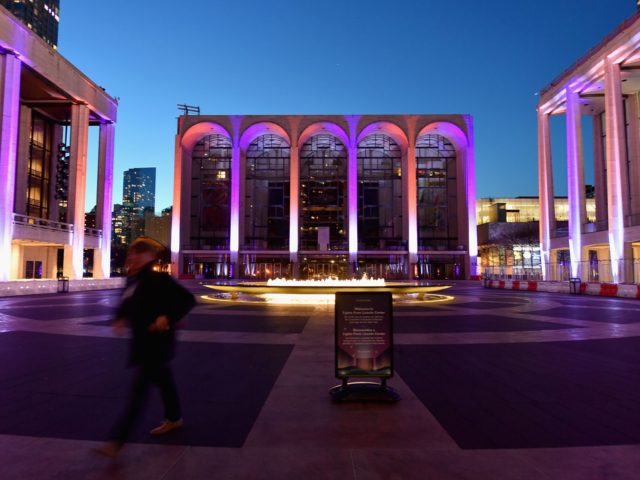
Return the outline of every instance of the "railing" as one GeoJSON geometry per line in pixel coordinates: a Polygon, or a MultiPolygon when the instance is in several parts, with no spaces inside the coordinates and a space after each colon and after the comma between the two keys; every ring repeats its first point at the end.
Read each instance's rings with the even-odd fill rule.
{"type": "Polygon", "coordinates": [[[71,224],[45,219],[18,214],[14,213],[13,218],[14,224],[23,225],[43,229],[67,232],[73,232],[73,225],[71,224]]]}
{"type": "Polygon", "coordinates": [[[640,214],[633,214],[625,216],[624,223],[625,227],[629,227],[636,226],[640,225],[640,214]]]}
{"type": "Polygon", "coordinates": [[[582,234],[604,231],[608,231],[608,221],[606,218],[605,220],[601,220],[593,222],[586,223],[582,225],[582,234]]]}
{"type": "Polygon", "coordinates": [[[559,238],[568,237],[568,227],[557,227],[551,231],[551,238],[559,238]]]}
{"type": "Polygon", "coordinates": [[[85,227],[85,235],[88,236],[97,237],[101,238],[102,236],[102,230],[88,227],[85,227]]]}
{"type": "Polygon", "coordinates": [[[533,281],[542,280],[542,271],[540,267],[494,266],[496,267],[484,267],[482,268],[484,278],[493,279],[522,280],[531,280],[533,281]]]}
{"type": "MultiPolygon", "coordinates": [[[[591,260],[579,262],[577,266],[577,272],[572,272],[571,262],[555,263],[547,265],[545,279],[551,281],[568,281],[574,277],[580,277],[582,281],[608,283],[613,282],[612,264],[610,260],[591,260]]],[[[494,267],[482,267],[484,278],[508,280],[543,280],[543,273],[541,267],[492,266],[494,267]]],[[[640,284],[640,259],[624,259],[617,262],[618,270],[626,283],[640,284]]]]}

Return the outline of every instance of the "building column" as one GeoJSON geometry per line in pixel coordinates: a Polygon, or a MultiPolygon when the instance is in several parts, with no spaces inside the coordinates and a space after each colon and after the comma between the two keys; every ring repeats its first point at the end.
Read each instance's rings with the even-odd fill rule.
{"type": "Polygon", "coordinates": [[[625,127],[623,101],[621,88],[620,65],[607,58],[605,62],[605,103],[607,187],[609,244],[611,268],[614,283],[624,283],[626,279],[624,270],[621,266],[624,260],[624,220],[625,210],[624,206],[623,185],[627,175],[623,176],[623,166],[626,173],[626,160],[625,127]]]}
{"type": "Polygon", "coordinates": [[[231,184],[230,227],[230,261],[233,274],[233,278],[238,278],[239,272],[239,262],[240,222],[240,198],[241,176],[241,149],[239,145],[239,139],[235,139],[232,149],[231,172],[231,184]]]}
{"type": "Polygon", "coordinates": [[[299,244],[299,152],[297,138],[292,138],[290,149],[290,202],[289,249],[289,259],[292,266],[292,274],[294,278],[298,278],[299,268],[298,256],[299,244]]]}
{"type": "Polygon", "coordinates": [[[185,149],[182,145],[182,137],[178,134],[175,139],[174,162],[173,203],[172,209],[171,228],[171,275],[177,278],[180,274],[184,273],[183,256],[182,252],[187,246],[191,248],[188,244],[190,237],[190,224],[191,220],[190,216],[191,194],[191,168],[192,162],[190,152],[185,149]]]}
{"type": "Polygon", "coordinates": [[[89,119],[89,109],[87,105],[71,105],[70,155],[69,187],[67,214],[68,221],[73,224],[73,232],[71,246],[65,246],[64,253],[64,275],[72,279],[83,279],[83,262],[85,227],[86,170],[87,166],[88,135],[89,119]]]}
{"type": "Polygon", "coordinates": [[[348,148],[348,161],[347,180],[348,190],[347,194],[348,210],[348,225],[349,247],[349,262],[352,267],[357,262],[358,250],[358,180],[357,176],[358,168],[358,161],[357,156],[358,150],[356,138],[350,138],[351,143],[348,148]]]}
{"type": "Polygon", "coordinates": [[[21,61],[14,55],[8,52],[0,54],[0,187],[1,191],[0,196],[0,281],[11,279],[12,242],[16,171],[19,127],[19,110],[21,61]]]}
{"type": "Polygon", "coordinates": [[[595,221],[598,222],[606,221],[607,217],[607,191],[605,175],[605,166],[604,151],[602,143],[603,134],[603,130],[601,122],[600,115],[593,115],[593,122],[594,168],[594,184],[595,194],[596,216],[595,221]]]}
{"type": "Polygon", "coordinates": [[[111,251],[112,213],[113,168],[114,158],[114,141],[115,127],[113,123],[100,124],[99,141],[98,166],[97,201],[96,208],[96,228],[102,230],[102,234],[100,248],[94,251],[94,278],[110,278],[111,251]]]}
{"type": "Polygon", "coordinates": [[[465,166],[464,177],[465,193],[464,197],[466,209],[465,216],[465,223],[467,230],[467,249],[468,253],[466,258],[465,275],[468,279],[471,275],[478,275],[478,267],[477,263],[478,253],[476,206],[475,162],[475,148],[473,119],[470,115],[465,117],[467,129],[467,143],[464,155],[465,166]]]}
{"type": "Polygon", "coordinates": [[[538,181],[540,218],[539,223],[541,260],[542,274],[544,280],[553,280],[551,273],[550,245],[551,231],[555,229],[555,210],[553,188],[553,177],[550,134],[549,128],[550,116],[538,108],[538,181]]]}
{"type": "Polygon", "coordinates": [[[417,212],[417,190],[416,167],[416,147],[412,137],[407,150],[407,155],[406,170],[401,174],[407,178],[403,183],[403,196],[405,196],[404,202],[407,206],[407,237],[408,259],[408,278],[414,278],[414,267],[418,260],[418,235],[417,212]]]}
{"type": "Polygon", "coordinates": [[[575,278],[582,278],[581,246],[582,227],[586,219],[586,205],[584,179],[584,168],[582,134],[580,104],[578,93],[566,88],[566,125],[567,147],[567,171],[568,191],[569,225],[568,237],[571,261],[571,276],[575,278]]]}

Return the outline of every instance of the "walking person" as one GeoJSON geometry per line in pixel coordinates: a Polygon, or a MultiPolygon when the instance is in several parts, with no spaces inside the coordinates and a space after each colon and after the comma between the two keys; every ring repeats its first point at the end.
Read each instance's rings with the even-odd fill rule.
{"type": "Polygon", "coordinates": [[[133,383],[125,407],[112,429],[108,441],[96,452],[113,458],[117,455],[129,436],[146,402],[150,388],[155,383],[159,388],[165,412],[165,420],[158,426],[149,432],[153,435],[162,435],[183,426],[181,406],[170,363],[174,355],[176,323],[189,312],[195,304],[194,296],[165,273],[154,271],[154,266],[166,250],[159,242],[147,237],[139,237],[130,245],[125,263],[127,274],[127,281],[116,316],[113,327],[120,333],[127,322],[132,329],[129,364],[136,368],[133,383]]]}

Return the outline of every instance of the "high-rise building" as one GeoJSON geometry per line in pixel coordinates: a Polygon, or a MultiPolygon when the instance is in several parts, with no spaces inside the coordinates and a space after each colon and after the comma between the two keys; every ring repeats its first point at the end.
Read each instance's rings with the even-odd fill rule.
{"type": "Polygon", "coordinates": [[[123,205],[130,210],[132,217],[144,218],[145,211],[155,212],[155,190],[156,168],[133,168],[124,172],[123,195],[123,205]]]}
{"type": "Polygon", "coordinates": [[[0,4],[18,18],[30,29],[54,48],[57,48],[59,17],[59,0],[0,0],[0,4]]]}

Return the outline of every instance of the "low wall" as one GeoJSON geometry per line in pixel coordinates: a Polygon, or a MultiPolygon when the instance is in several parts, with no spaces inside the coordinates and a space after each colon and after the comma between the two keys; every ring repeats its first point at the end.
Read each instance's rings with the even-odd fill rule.
{"type": "MultiPolygon", "coordinates": [[[[17,280],[0,282],[0,297],[23,295],[39,294],[56,293],[63,289],[63,283],[55,279],[44,279],[40,280],[17,280]]],[[[116,278],[102,279],[88,279],[68,280],[68,291],[72,292],[94,290],[116,289],[125,287],[125,279],[121,277],[116,278]]]]}
{"type": "Polygon", "coordinates": [[[528,281],[506,280],[493,280],[485,279],[482,284],[486,288],[492,288],[512,290],[539,291],[558,293],[569,293],[600,296],[631,298],[636,298],[640,299],[640,285],[632,284],[616,284],[589,282],[583,282],[572,285],[567,281],[562,282],[546,281],[528,281]]]}

